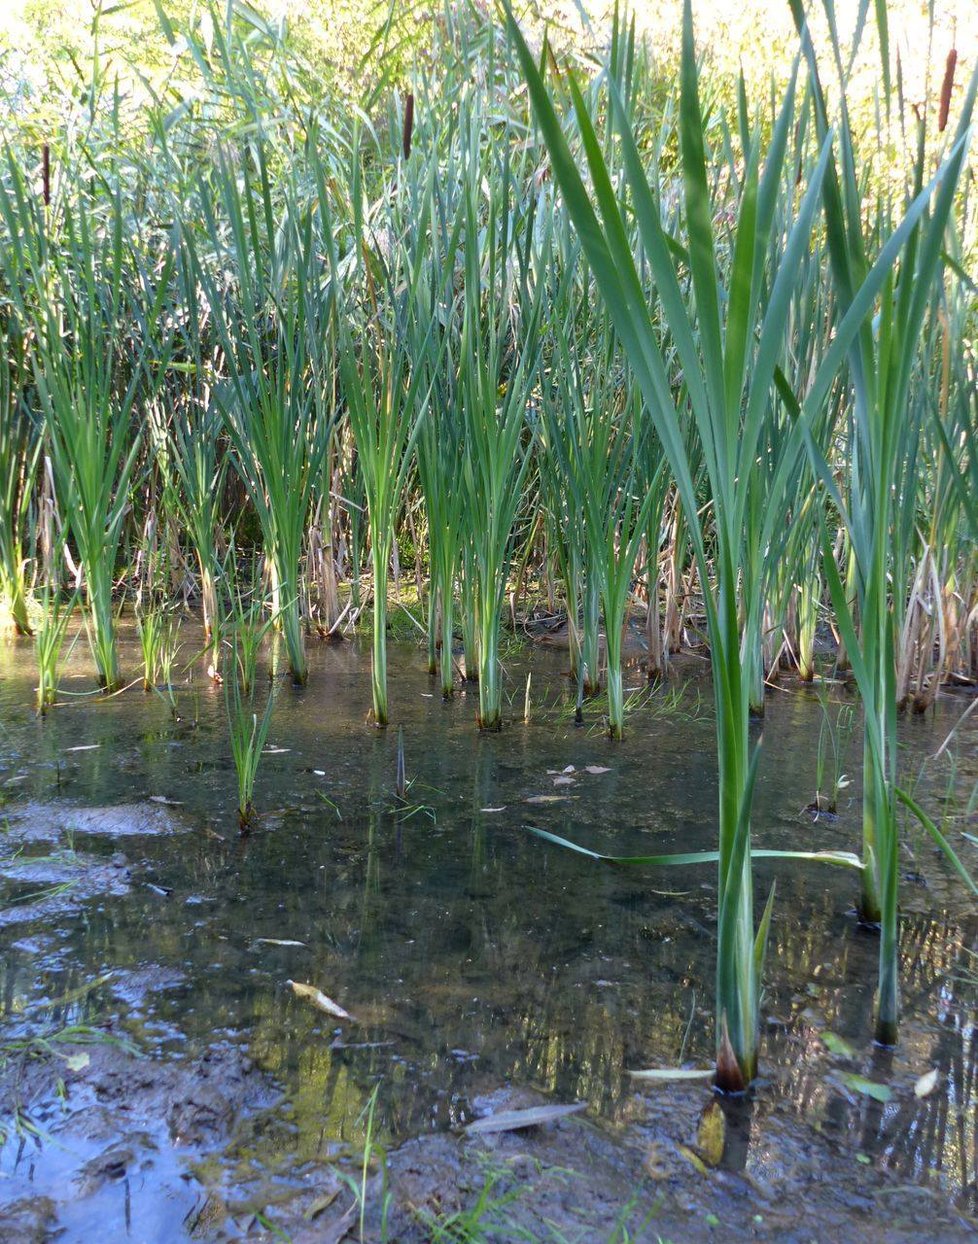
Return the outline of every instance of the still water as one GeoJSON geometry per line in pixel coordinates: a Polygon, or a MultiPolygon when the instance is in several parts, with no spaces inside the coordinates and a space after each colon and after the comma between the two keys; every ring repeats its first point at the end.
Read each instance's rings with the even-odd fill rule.
{"type": "MultiPolygon", "coordinates": [[[[477,734],[474,692],[443,703],[415,644],[393,644],[389,660],[392,721],[402,726],[409,788],[403,804],[394,797],[397,731],[369,725],[369,650],[352,643],[311,647],[310,684],[300,691],[278,678],[273,722],[254,797],[262,819],[248,838],[239,838],[222,690],[201,679],[176,688],[176,709],[137,686],[111,699],[90,695],[91,671],[83,636],[69,662],[59,706],[43,721],[32,714],[33,663],[28,641],[0,646],[0,785],[10,826],[2,850],[0,1042],[58,1023],[106,1021],[157,1059],[196,1060],[217,1042],[242,1046],[285,1094],[275,1138],[276,1162],[295,1165],[362,1133],[364,1106],[377,1087],[373,1128],[386,1145],[471,1120],[474,1098],[502,1084],[531,1085],[560,1101],[587,1101],[594,1116],[621,1122],[635,1088],[627,1069],[711,1061],[715,891],[712,867],[625,871],[607,868],[543,842],[526,829],[536,825],[603,851],[622,854],[707,850],[714,846],[716,789],[712,694],[703,662],[681,664],[667,687],[647,695],[637,668],[625,681],[638,692],[621,744],[603,737],[598,703],[577,726],[561,654],[522,647],[507,662],[512,723],[497,737],[477,734]],[[126,884],[71,885],[53,894],[17,868],[57,849],[126,877],[126,884]],[[354,1027],[337,1021],[291,991],[289,980],[315,984],[356,1018],[354,1027]],[[80,810],[125,805],[126,833],[80,810]],[[523,722],[526,676],[531,672],[531,717],[523,722]]],[[[899,1051],[885,1055],[871,1048],[876,942],[851,917],[856,874],[844,869],[763,862],[756,867],[758,906],[776,881],[776,905],[766,969],[761,1088],[751,1145],[765,1159],[764,1111],[788,1105],[812,1126],[976,1211],[977,925],[966,893],[912,825],[906,827],[902,965],[905,1019],[899,1051]],[[902,1088],[882,1104],[844,1083],[851,1070],[902,1088]],[[906,1088],[936,1067],[939,1087],[919,1099],[906,1088]],[[826,1031],[852,1048],[842,1062],[825,1048],[826,1031]]],[[[756,846],[859,850],[858,725],[840,766],[852,779],[841,793],[838,818],[811,819],[822,712],[814,692],[791,684],[769,693],[753,822],[756,846]]],[[[902,771],[932,811],[946,810],[950,838],[972,868],[978,853],[960,832],[977,828],[965,805],[978,777],[978,715],[965,722],[941,761],[930,760],[967,704],[947,696],[932,715],[901,723],[902,771]]],[[[0,1199],[23,1194],[23,1149],[7,1122],[0,1199]]],[[[50,1144],[32,1158],[32,1188],[60,1176],[59,1158],[50,1144]]],[[[42,1099],[34,1113],[56,1135],[60,1108],[42,1099]]],[[[138,654],[129,633],[123,664],[136,677],[138,654]]],[[[848,692],[832,686],[831,721],[848,692]]],[[[197,633],[188,625],[184,653],[190,658],[197,633]]]]}

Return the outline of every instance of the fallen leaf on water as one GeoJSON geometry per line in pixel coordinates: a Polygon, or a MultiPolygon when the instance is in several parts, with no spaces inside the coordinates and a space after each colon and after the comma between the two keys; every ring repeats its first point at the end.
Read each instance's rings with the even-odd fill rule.
{"type": "Polygon", "coordinates": [[[889,1101],[892,1095],[892,1091],[888,1086],[875,1082],[855,1073],[849,1073],[841,1078],[846,1087],[853,1091],[869,1097],[881,1103],[885,1103],[889,1101]]]}
{"type": "Polygon", "coordinates": [[[152,795],[148,797],[149,801],[155,803],[167,806],[183,806],[181,801],[177,801],[161,795],[152,795]]]}
{"type": "Polygon", "coordinates": [[[697,1146],[702,1159],[711,1167],[717,1167],[722,1160],[725,1144],[726,1119],[721,1106],[715,1101],[710,1101],[705,1107],[700,1119],[697,1134],[697,1146]]]}
{"type": "Polygon", "coordinates": [[[291,749],[274,746],[267,746],[262,753],[264,755],[272,755],[283,754],[291,751],[291,749]]]}
{"type": "Polygon", "coordinates": [[[917,1098],[923,1098],[929,1096],[937,1086],[939,1079],[939,1072],[937,1068],[933,1069],[921,1076],[916,1082],[914,1088],[914,1093],[917,1098]]]}
{"type": "Polygon", "coordinates": [[[584,771],[592,775],[599,775],[612,771],[609,767],[594,765],[587,765],[584,771]]]}
{"type": "Polygon", "coordinates": [[[663,1068],[659,1069],[630,1070],[628,1074],[634,1078],[649,1081],[671,1082],[689,1080],[703,1080],[712,1078],[715,1074],[715,1069],[675,1068],[663,1068]]]}
{"type": "Polygon", "coordinates": [[[478,1119],[466,1126],[464,1130],[467,1135],[486,1134],[516,1130],[536,1126],[577,1113],[585,1109],[587,1103],[581,1102],[569,1105],[557,1105],[504,1111],[478,1119]]]}
{"type": "Polygon", "coordinates": [[[264,938],[260,937],[255,939],[255,944],[261,944],[278,946],[283,947],[305,947],[306,943],[298,940],[288,939],[264,938]]]}
{"type": "Polygon", "coordinates": [[[567,786],[575,784],[575,779],[569,776],[561,775],[554,778],[553,784],[555,787],[560,786],[567,786]]]}
{"type": "Polygon", "coordinates": [[[493,807],[484,807],[480,808],[480,812],[485,813],[499,813],[507,809],[504,804],[503,806],[493,807]]]}
{"type": "Polygon", "coordinates": [[[66,1065],[70,1071],[79,1072],[85,1069],[90,1064],[90,1055],[86,1052],[82,1052],[67,1056],[64,1060],[66,1065]]]}
{"type": "Polygon", "coordinates": [[[709,1175],[709,1169],[697,1153],[690,1147],[680,1143],[677,1147],[678,1151],[688,1160],[699,1173],[705,1176],[709,1175]]]}
{"type": "Polygon", "coordinates": [[[71,747],[65,749],[66,752],[80,752],[98,749],[101,745],[97,743],[96,744],[86,745],[79,745],[71,747]]]}
{"type": "Polygon", "coordinates": [[[537,795],[528,797],[523,801],[533,804],[546,804],[567,801],[572,797],[568,795],[554,795],[549,794],[545,795],[537,795]]]}
{"type": "Polygon", "coordinates": [[[340,1019],[355,1022],[353,1016],[313,985],[287,980],[286,982],[298,996],[306,998],[323,1011],[340,1019]]]}

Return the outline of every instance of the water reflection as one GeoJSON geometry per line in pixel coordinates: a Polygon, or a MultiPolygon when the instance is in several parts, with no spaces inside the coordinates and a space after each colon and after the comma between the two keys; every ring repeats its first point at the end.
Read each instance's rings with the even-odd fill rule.
{"type": "MultiPolygon", "coordinates": [[[[287,1091],[289,1126],[274,1136],[282,1163],[319,1159],[337,1143],[362,1143],[364,1106],[379,1081],[377,1136],[384,1143],[471,1119],[474,1098],[504,1082],[536,1085],[563,1100],[584,1099],[609,1121],[627,1121],[634,1092],[627,1069],[711,1057],[715,884],[709,869],[684,869],[658,876],[599,870],[524,833],[528,822],[622,853],[710,847],[714,821],[713,731],[700,685],[680,705],[635,714],[619,747],[572,723],[572,692],[554,654],[534,656],[535,718],[488,740],[474,733],[471,702],[441,703],[412,647],[392,652],[392,707],[405,728],[409,790],[406,809],[394,799],[396,734],[367,726],[368,661],[350,644],[313,650],[311,684],[300,694],[283,686],[255,799],[264,820],[247,842],[235,835],[233,774],[225,743],[221,692],[205,684],[177,694],[188,701],[181,723],[154,697],[78,700],[39,723],[29,711],[32,677],[24,646],[0,648],[0,772],[14,809],[25,799],[92,805],[163,797],[180,802],[181,834],[113,841],[76,833],[71,846],[102,859],[122,850],[134,878],[127,896],[92,898],[68,915],[4,928],[0,972],[3,1030],[14,1032],[40,1014],[46,1023],[122,1014],[140,1041],[188,1057],[219,1036],[243,1043],[287,1091]],[[315,984],[357,1016],[357,1025],[341,1025],[286,988],[289,979],[315,984]],[[68,1004],[43,1008],[109,972],[116,975],[68,1004]],[[573,784],[555,788],[552,772],[574,765],[573,784]],[[151,990],[139,986],[149,969],[165,975],[151,990]],[[286,948],[260,939],[301,941],[286,948]]],[[[725,1167],[749,1172],[769,1161],[765,1122],[786,1108],[913,1181],[936,1181],[977,1207],[975,923],[961,894],[920,849],[915,860],[932,889],[909,894],[902,949],[902,981],[907,1017],[896,1053],[874,1051],[871,1044],[876,942],[849,917],[853,880],[839,869],[795,871],[767,862],[757,870],[759,891],[779,885],[765,993],[764,1087],[753,1100],[725,1104],[725,1167]],[[894,1089],[885,1103],[850,1088],[851,1072],[894,1089]],[[821,1038],[828,1030],[852,1046],[853,1058],[831,1056],[821,1038]],[[934,1092],[918,1098],[913,1085],[933,1067],[940,1073],[934,1092]]],[[[768,712],[754,826],[764,844],[852,848],[858,840],[858,784],[837,821],[812,823],[800,813],[812,796],[819,708],[808,695],[777,694],[768,712]]],[[[908,765],[942,740],[955,716],[950,710],[908,733],[908,765]]],[[[974,781],[966,746],[962,739],[961,781],[974,781]]]]}

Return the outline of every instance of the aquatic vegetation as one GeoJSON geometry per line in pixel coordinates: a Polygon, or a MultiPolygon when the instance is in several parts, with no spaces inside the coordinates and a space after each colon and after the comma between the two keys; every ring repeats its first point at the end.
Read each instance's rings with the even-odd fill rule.
{"type": "MultiPolygon", "coordinates": [[[[615,79],[609,83],[610,101],[642,249],[656,281],[657,313],[666,321],[679,360],[712,495],[712,526],[709,534],[699,522],[689,524],[706,610],[716,700],[720,786],[717,1017],[718,1085],[728,1089],[743,1088],[756,1074],[760,975],[774,892],[756,930],[753,917],[750,812],[758,752],[749,742],[750,668],[760,640],[766,566],[775,562],[801,478],[801,432],[811,440],[810,419],[821,410],[847,350],[864,337],[862,326],[877,295],[887,283],[898,251],[916,226],[928,196],[922,194],[872,264],[850,281],[844,313],[801,404],[775,382],[790,300],[808,244],[831,155],[827,138],[799,193],[793,219],[782,239],[772,236],[794,103],[794,83],[784,95],[763,163],[760,131],[743,131],[747,165],[733,236],[729,289],[724,288],[717,267],[715,227],[710,217],[705,138],[690,3],[684,9],[679,146],[695,316],[690,310],[615,79]],[[774,422],[786,400],[796,418],[790,427],[774,422]],[[707,554],[708,536],[715,545],[712,559],[707,554]]],[[[663,446],[687,516],[697,515],[696,493],[681,429],[683,423],[626,225],[587,102],[572,78],[568,85],[588,165],[596,209],[579,173],[545,81],[512,19],[510,25],[557,180],[663,446]]]]}
{"type": "Polygon", "coordinates": [[[374,720],[378,726],[387,726],[389,718],[386,668],[388,577],[397,514],[403,502],[404,484],[412,464],[414,446],[427,401],[419,389],[424,373],[413,369],[405,346],[408,338],[406,320],[416,317],[417,284],[421,270],[418,260],[404,254],[404,271],[392,270],[379,253],[368,257],[371,287],[378,291],[367,310],[368,324],[358,325],[344,307],[339,334],[340,364],[349,421],[353,432],[365,492],[373,583],[372,695],[374,720]],[[354,332],[362,344],[357,351],[354,332]]]}
{"type": "Polygon", "coordinates": [[[314,484],[323,466],[331,421],[316,396],[331,389],[323,360],[331,294],[322,303],[322,289],[315,272],[314,235],[296,200],[290,200],[283,219],[276,219],[271,209],[271,185],[267,151],[259,147],[256,172],[240,177],[229,154],[222,157],[217,169],[215,197],[202,186],[200,207],[214,253],[234,274],[236,299],[230,306],[212,265],[203,259],[198,241],[189,229],[184,233],[197,288],[205,295],[228,366],[227,373],[218,376],[213,390],[233,452],[236,469],[245,485],[260,525],[271,577],[271,608],[284,636],[290,670],[297,685],[306,682],[307,671],[300,611],[299,571],[314,484]]]}
{"type": "MultiPolygon", "coordinates": [[[[841,579],[830,540],[823,527],[823,561],[834,609],[864,707],[862,920],[880,927],[879,990],[877,1000],[877,1036],[884,1045],[896,1041],[899,1012],[898,948],[899,833],[897,824],[896,719],[896,635],[888,578],[894,566],[894,539],[898,524],[894,501],[909,494],[897,486],[912,457],[913,420],[907,417],[908,398],[921,333],[942,259],[942,239],[951,215],[978,84],[978,73],[973,77],[963,105],[959,130],[934,180],[925,185],[922,140],[905,222],[886,239],[865,238],[850,119],[844,95],[840,102],[841,164],[834,162],[824,185],[827,239],[836,294],[847,318],[873,261],[873,245],[880,247],[874,266],[896,267],[881,290],[876,332],[860,332],[849,343],[854,402],[847,488],[841,493],[822,454],[812,446],[814,463],[847,531],[857,572],[855,581],[859,627],[841,579]]],[[[811,64],[820,133],[828,133],[828,114],[810,41],[803,32],[802,42],[811,64]]],[[[805,23],[801,6],[793,7],[800,27],[805,23]]]]}
{"type": "Polygon", "coordinates": [[[18,167],[10,166],[10,180],[0,183],[0,217],[8,231],[21,239],[21,245],[7,258],[6,275],[21,319],[30,325],[37,344],[30,357],[60,504],[74,540],[84,574],[85,596],[100,684],[109,692],[120,686],[113,600],[114,577],[140,444],[138,431],[133,436],[134,412],[159,384],[160,368],[149,366],[149,339],[139,326],[157,319],[166,290],[166,270],[152,284],[128,250],[120,190],[98,207],[81,197],[74,206],[66,204],[57,226],[58,246],[50,245],[48,224],[32,205],[18,167]],[[133,347],[134,352],[120,380],[121,359],[133,347]],[[108,211],[105,229],[96,216],[108,211]]]}
{"type": "Polygon", "coordinates": [[[853,706],[846,704],[837,705],[833,719],[826,687],[820,684],[818,691],[822,720],[819,731],[816,760],[816,793],[811,809],[815,814],[826,812],[833,814],[837,812],[839,792],[848,785],[848,780],[842,770],[850,740],[855,728],[856,721],[853,706]]]}
{"type": "MultiPolygon", "coordinates": [[[[966,885],[958,829],[899,784],[897,713],[931,708],[947,684],[978,685],[978,456],[973,281],[978,209],[964,163],[976,89],[946,69],[940,107],[915,118],[900,74],[891,79],[885,5],[863,6],[848,48],[831,20],[829,59],[817,58],[801,0],[793,0],[797,64],[767,92],[699,72],[691,3],[686,3],[675,92],[649,47],[620,12],[585,47],[569,35],[536,51],[481,5],[445,6],[404,83],[373,63],[400,27],[394,11],[364,59],[379,75],[339,108],[282,28],[236,5],[220,23],[160,17],[160,32],[193,86],[150,91],[133,132],[99,62],[79,117],[54,124],[42,161],[13,121],[0,173],[0,607],[17,632],[35,627],[39,712],[53,704],[71,608],[58,589],[73,577],[104,689],[121,687],[116,621],[134,603],[145,685],[168,700],[176,733],[177,611],[200,604],[203,664],[224,689],[242,827],[254,818],[253,790],[273,711],[259,663],[306,683],[313,639],[370,633],[372,721],[388,723],[388,645],[412,637],[446,701],[463,673],[486,733],[522,717],[521,739],[574,722],[617,738],[693,712],[668,678],[675,654],[710,663],[718,742],[717,893],[716,1049],[720,1087],[743,1089],[756,1071],[761,970],[773,907],[755,912],[752,806],[760,743],[755,726],[779,678],[815,683],[832,666],[853,673],[864,719],[860,919],[880,929],[879,1037],[893,1040],[898,1016],[900,816],[913,816],[966,885]],[[540,632],[567,649],[569,684],[557,697],[536,676],[505,677],[540,632]],[[883,58],[879,109],[855,105],[849,69],[867,49],[883,58]]],[[[825,705],[814,758],[817,812],[835,807],[857,708],[825,705]]],[[[403,763],[396,776],[399,825],[427,805],[412,805],[403,763]]],[[[797,868],[819,853],[777,855],[797,868]]]]}
{"type": "Polygon", "coordinates": [[[27,542],[31,505],[41,445],[36,426],[22,398],[22,372],[26,363],[25,343],[12,322],[0,342],[0,626],[6,620],[19,634],[28,635],[32,632],[28,606],[27,542]]]}
{"type": "Polygon", "coordinates": [[[151,605],[149,609],[136,609],[136,627],[143,663],[143,689],[147,692],[152,692],[158,683],[160,668],[160,657],[163,637],[164,615],[160,609],[151,605]]]}
{"type": "Polygon", "coordinates": [[[258,695],[253,683],[250,690],[246,690],[239,675],[239,653],[233,644],[233,658],[224,685],[230,747],[237,777],[238,793],[238,817],[240,832],[245,833],[251,829],[257,816],[253,801],[254,790],[262,753],[266,745],[274,707],[275,694],[274,685],[269,686],[262,711],[258,712],[258,695]]]}
{"type": "Polygon", "coordinates": [[[45,582],[39,602],[39,611],[34,630],[34,646],[38,677],[36,692],[36,707],[39,714],[43,717],[56,701],[63,650],[74,608],[77,602],[77,592],[66,601],[45,582]]]}
{"type": "MultiPolygon", "coordinates": [[[[537,241],[532,219],[527,222],[524,246],[518,249],[513,217],[514,175],[507,162],[497,179],[484,230],[479,228],[478,179],[474,168],[468,177],[463,250],[464,289],[459,364],[464,433],[461,472],[464,494],[464,541],[469,554],[463,577],[466,605],[476,631],[479,691],[478,725],[482,731],[498,731],[502,725],[502,691],[499,640],[500,620],[514,540],[514,524],[531,460],[531,440],[526,427],[530,395],[536,379],[544,289],[543,270],[550,247],[549,235],[537,241]],[[515,343],[511,317],[516,321],[515,343]]],[[[470,158],[476,159],[477,139],[471,135],[470,158]]]]}

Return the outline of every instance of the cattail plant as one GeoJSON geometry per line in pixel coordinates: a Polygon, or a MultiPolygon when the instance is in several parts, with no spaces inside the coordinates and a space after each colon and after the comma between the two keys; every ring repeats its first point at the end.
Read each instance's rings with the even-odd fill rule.
{"type": "MultiPolygon", "coordinates": [[[[906,458],[908,392],[923,322],[941,266],[942,245],[966,151],[967,134],[978,86],[977,72],[967,92],[957,136],[934,180],[924,185],[924,143],[919,143],[914,192],[902,224],[883,241],[873,267],[867,243],[849,111],[842,95],[838,130],[842,152],[824,183],[825,216],[832,276],[841,309],[849,320],[869,281],[865,275],[885,268],[875,332],[862,331],[847,342],[853,397],[853,443],[847,487],[840,491],[823,456],[810,444],[815,465],[847,531],[857,572],[858,631],[827,533],[823,536],[824,566],[836,616],[863,703],[863,882],[859,905],[860,919],[880,929],[877,1039],[886,1045],[896,1042],[899,1016],[899,933],[898,900],[900,861],[897,776],[895,640],[889,578],[893,560],[894,498],[906,458]]],[[[791,2],[812,73],[817,124],[821,133],[829,133],[828,111],[800,2],[791,2]]]]}
{"type": "Polygon", "coordinates": [[[216,169],[217,196],[201,183],[199,204],[206,224],[208,245],[219,263],[230,267],[234,289],[228,290],[210,256],[204,257],[189,227],[183,231],[197,288],[205,295],[227,371],[214,381],[213,396],[222,414],[237,468],[258,519],[271,574],[272,610],[283,633],[292,680],[301,685],[309,676],[301,620],[298,577],[313,488],[323,469],[330,426],[315,395],[330,388],[325,366],[331,293],[323,293],[310,217],[289,194],[281,217],[274,210],[267,150],[259,143],[253,160],[242,161],[243,176],[225,153],[216,169]]]}
{"type": "MultiPolygon", "coordinates": [[[[521,230],[523,245],[519,246],[513,202],[515,177],[507,160],[491,179],[491,196],[484,222],[480,220],[477,167],[469,169],[466,180],[463,316],[459,358],[459,393],[464,414],[464,452],[461,466],[468,559],[465,578],[478,647],[479,725],[483,731],[498,731],[502,724],[502,694],[499,643],[500,618],[513,546],[514,524],[530,462],[530,434],[527,429],[528,404],[536,376],[544,284],[541,273],[550,247],[549,234],[537,239],[533,204],[521,230]],[[510,317],[518,307],[515,329],[510,317]]],[[[477,135],[469,138],[469,160],[477,159],[477,135]]]]}
{"type": "Polygon", "coordinates": [[[246,692],[239,674],[241,664],[238,651],[232,643],[232,658],[224,683],[230,747],[237,777],[239,830],[244,834],[252,828],[256,818],[253,795],[262,752],[266,744],[274,706],[274,685],[269,685],[263,710],[259,713],[257,692],[254,686],[246,692]]]}
{"type": "Polygon", "coordinates": [[[159,674],[164,622],[164,614],[159,605],[155,605],[151,602],[148,608],[136,608],[136,627],[143,664],[143,689],[147,692],[153,691],[157,685],[159,674]]]}
{"type": "MultiPolygon", "coordinates": [[[[365,491],[373,583],[372,697],[374,722],[380,727],[389,724],[386,647],[388,574],[397,518],[404,499],[404,490],[428,396],[421,392],[425,372],[411,365],[408,322],[418,314],[418,287],[423,249],[416,241],[412,247],[395,238],[380,239],[390,223],[379,224],[374,246],[364,246],[365,323],[356,324],[356,310],[347,304],[340,309],[339,348],[342,391],[357,451],[359,470],[365,491]],[[392,249],[394,257],[387,259],[383,251],[392,249]]],[[[427,215],[416,222],[417,240],[425,236],[427,215]]]]}
{"type": "MultiPolygon", "coordinates": [[[[655,436],[650,422],[643,417],[640,394],[628,381],[620,382],[621,360],[606,316],[593,331],[574,313],[571,317],[572,333],[559,323],[555,329],[557,345],[552,364],[556,377],[557,399],[548,412],[550,447],[561,458],[566,488],[572,507],[582,515],[587,581],[598,589],[605,627],[609,735],[620,739],[624,720],[622,641],[626,611],[640,545],[646,534],[653,511],[661,515],[667,476],[662,452],[647,443],[655,436]],[[582,361],[576,343],[582,339],[590,343],[589,357],[582,361]],[[655,465],[649,473],[646,468],[654,457],[655,465]]],[[[582,683],[587,681],[587,670],[582,669],[582,683]]],[[[586,286],[581,297],[588,298],[590,291],[586,286]]],[[[580,657],[586,666],[586,646],[580,657]]]]}
{"type": "Polygon", "coordinates": [[[36,708],[39,715],[44,717],[56,701],[63,650],[77,597],[77,591],[67,600],[62,600],[58,590],[45,580],[38,603],[39,607],[33,634],[38,680],[36,691],[36,708]]]}
{"type": "MultiPolygon", "coordinates": [[[[790,298],[809,243],[828,160],[826,143],[796,204],[790,229],[781,237],[771,235],[795,101],[793,81],[785,93],[762,165],[760,132],[745,132],[745,171],[733,238],[729,289],[721,285],[705,170],[706,136],[700,104],[691,9],[688,0],[684,7],[681,72],[680,149],[694,316],[662,228],[660,210],[613,83],[610,92],[632,213],[658,295],[657,314],[668,324],[704,458],[713,506],[713,557],[708,559],[706,537],[681,432],[682,421],[636,265],[623,211],[585,101],[572,77],[568,85],[588,165],[597,211],[577,169],[546,84],[512,17],[510,26],[557,181],[673,473],[692,538],[706,609],[716,703],[719,776],[719,834],[717,992],[717,1084],[724,1089],[742,1089],[757,1072],[760,975],[771,912],[770,898],[758,928],[754,927],[750,813],[758,753],[749,740],[750,691],[745,674],[745,653],[760,637],[764,583],[745,585],[741,579],[757,561],[742,555],[747,516],[760,487],[765,499],[753,537],[775,561],[800,468],[801,435],[779,437],[777,461],[757,469],[757,457],[768,420],[790,298]]],[[[808,390],[797,428],[825,401],[830,384],[888,274],[892,257],[888,253],[866,278],[808,390]]]]}
{"type": "Polygon", "coordinates": [[[50,224],[29,198],[20,168],[8,162],[9,178],[0,184],[0,218],[17,244],[4,252],[5,273],[21,320],[31,325],[35,341],[31,363],[61,512],[65,515],[83,569],[90,634],[101,686],[112,691],[120,685],[113,599],[114,577],[140,444],[134,417],[139,400],[148,400],[162,381],[165,353],[157,349],[150,367],[148,324],[157,321],[169,280],[169,264],[156,274],[145,273],[127,247],[124,206],[118,189],[95,209],[83,190],[64,206],[57,224],[50,224]]]}
{"type": "Polygon", "coordinates": [[[42,442],[24,399],[22,389],[28,367],[25,342],[15,323],[10,319],[0,340],[0,626],[6,624],[22,635],[30,635],[26,541],[30,524],[32,495],[42,442]]]}

